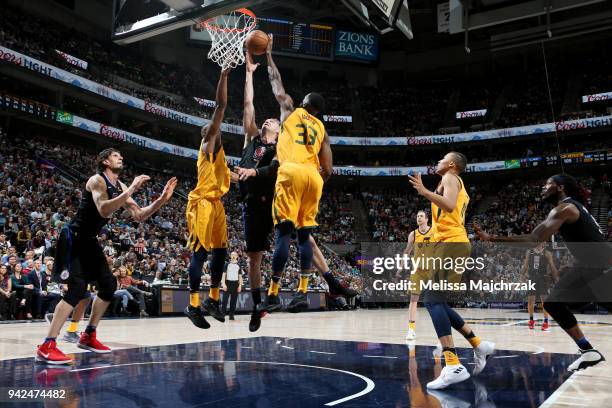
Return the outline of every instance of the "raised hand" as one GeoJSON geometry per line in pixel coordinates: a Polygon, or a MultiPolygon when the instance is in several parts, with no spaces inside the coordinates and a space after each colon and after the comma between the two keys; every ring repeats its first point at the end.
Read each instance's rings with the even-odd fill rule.
{"type": "Polygon", "coordinates": [[[144,184],[146,181],[150,180],[150,177],[146,175],[140,175],[136,177],[135,177],[130,187],[134,192],[138,191],[144,184]]]}
{"type": "Polygon", "coordinates": [[[272,54],[273,42],[273,34],[268,34],[269,39],[267,47],[266,53],[270,55],[272,54]]]}
{"type": "Polygon", "coordinates": [[[409,180],[410,184],[414,187],[418,194],[423,195],[427,190],[422,181],[420,172],[415,175],[417,176],[414,176],[408,175],[409,180]]]}
{"type": "Polygon", "coordinates": [[[251,73],[255,72],[255,71],[260,64],[258,63],[254,63],[252,57],[252,56],[248,51],[246,54],[246,68],[247,72],[251,73]]]}
{"type": "Polygon", "coordinates": [[[162,199],[164,203],[168,201],[169,201],[173,194],[173,193],[178,181],[176,177],[172,177],[172,178],[168,180],[161,195],[161,199],[162,199]]]}

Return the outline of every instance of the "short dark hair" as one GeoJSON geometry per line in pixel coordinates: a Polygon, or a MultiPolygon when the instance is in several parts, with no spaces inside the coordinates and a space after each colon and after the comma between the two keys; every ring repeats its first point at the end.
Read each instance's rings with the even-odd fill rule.
{"type": "Polygon", "coordinates": [[[107,166],[103,164],[103,162],[108,159],[109,156],[114,153],[120,153],[118,149],[114,148],[107,148],[100,152],[97,156],[95,162],[95,167],[97,171],[102,172],[105,170],[107,166]]]}
{"type": "Polygon", "coordinates": [[[315,92],[312,92],[307,95],[308,103],[306,104],[312,107],[312,108],[318,112],[322,112],[325,108],[325,101],[324,97],[320,94],[315,92]]]}
{"type": "Polygon", "coordinates": [[[459,152],[453,151],[452,150],[449,154],[453,155],[453,160],[456,164],[459,170],[459,172],[464,172],[467,166],[467,157],[463,154],[459,152]]]}
{"type": "Polygon", "coordinates": [[[564,191],[566,196],[574,198],[582,202],[582,192],[580,187],[576,179],[570,175],[565,173],[553,175],[551,178],[556,184],[560,186],[564,186],[564,191]]]}

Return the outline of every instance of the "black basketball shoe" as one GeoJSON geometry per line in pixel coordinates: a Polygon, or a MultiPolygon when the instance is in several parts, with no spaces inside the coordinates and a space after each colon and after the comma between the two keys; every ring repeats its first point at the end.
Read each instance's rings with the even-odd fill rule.
{"type": "Polygon", "coordinates": [[[225,322],[225,315],[221,309],[220,301],[216,301],[208,297],[202,304],[203,309],[211,316],[215,319],[221,322],[225,322]]]}
{"type": "Polygon", "coordinates": [[[210,328],[210,324],[206,321],[202,312],[201,308],[197,307],[193,307],[189,305],[184,309],[184,313],[197,328],[206,329],[210,328]]]}

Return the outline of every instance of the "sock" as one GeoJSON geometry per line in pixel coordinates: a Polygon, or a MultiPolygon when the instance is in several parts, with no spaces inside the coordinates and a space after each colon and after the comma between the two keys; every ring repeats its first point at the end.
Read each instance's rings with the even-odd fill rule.
{"type": "Polygon", "coordinates": [[[470,333],[465,336],[466,340],[471,344],[473,348],[475,348],[479,346],[481,342],[481,339],[472,332],[474,331],[470,331],[470,333]]]}
{"type": "Polygon", "coordinates": [[[578,345],[581,350],[589,350],[593,349],[592,345],[589,342],[586,338],[587,337],[583,337],[575,341],[577,345],[578,345]]]}
{"type": "Polygon", "coordinates": [[[251,289],[251,294],[253,302],[253,306],[254,308],[259,304],[261,303],[261,288],[259,287],[257,288],[255,288],[251,289]]]}
{"type": "Polygon", "coordinates": [[[331,284],[329,283],[335,280],[335,279],[332,272],[329,269],[327,272],[323,273],[323,277],[328,284],[331,284]]]}
{"type": "Polygon", "coordinates": [[[548,317],[544,317],[544,323],[548,323],[548,317]]]}
{"type": "Polygon", "coordinates": [[[220,291],[218,287],[214,288],[211,287],[210,290],[209,294],[209,298],[210,298],[215,301],[219,301],[220,297],[220,291]]]}
{"type": "Polygon", "coordinates": [[[410,320],[409,323],[409,329],[415,330],[416,328],[416,322],[412,320],[410,320]]]}
{"type": "Polygon", "coordinates": [[[280,277],[273,277],[271,282],[270,287],[268,291],[268,296],[275,295],[273,296],[278,296],[278,294],[280,287],[280,277]]]}
{"type": "Polygon", "coordinates": [[[298,292],[307,293],[308,289],[308,284],[310,276],[310,274],[306,274],[302,273],[300,276],[299,284],[298,288],[298,292]]]}
{"type": "Polygon", "coordinates": [[[450,348],[446,347],[443,349],[443,353],[445,360],[446,365],[458,365],[460,364],[455,348],[450,348]]]}
{"type": "Polygon", "coordinates": [[[56,341],[56,338],[54,337],[49,337],[45,338],[45,339],[43,344],[51,341],[56,341]]]}
{"type": "Polygon", "coordinates": [[[86,328],[85,333],[88,334],[94,333],[96,330],[96,326],[90,325],[89,324],[86,328]]]}
{"type": "Polygon", "coordinates": [[[532,315],[530,315],[529,318],[529,320],[534,320],[534,316],[532,315]]]}
{"type": "Polygon", "coordinates": [[[190,301],[190,306],[195,308],[199,308],[200,307],[200,303],[199,292],[192,292],[194,293],[190,293],[189,297],[190,301]]]}
{"type": "Polygon", "coordinates": [[[68,327],[67,332],[73,333],[77,331],[78,327],[78,323],[79,322],[71,321],[68,327]]]}

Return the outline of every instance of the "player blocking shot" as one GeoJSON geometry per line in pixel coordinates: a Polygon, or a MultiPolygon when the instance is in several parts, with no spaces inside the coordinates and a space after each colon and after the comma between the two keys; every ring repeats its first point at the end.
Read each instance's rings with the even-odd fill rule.
{"type": "Polygon", "coordinates": [[[316,219],[324,181],[332,175],[332,155],[329,138],[321,121],[315,116],[324,109],[324,98],[315,92],[306,95],[300,107],[295,108],[291,97],[285,92],[279,71],[274,62],[271,53],[267,53],[268,71],[273,92],[280,106],[281,112],[281,128],[276,149],[279,165],[275,186],[272,213],[275,230],[275,245],[272,263],[272,277],[266,301],[260,305],[259,310],[268,312],[280,309],[280,300],[278,296],[281,276],[289,256],[289,247],[292,235],[296,233],[300,258],[301,272],[298,289],[287,309],[295,313],[308,306],[306,296],[309,279],[313,269],[313,250],[310,239],[311,230],[317,226],[316,219]]]}
{"type": "Polygon", "coordinates": [[[97,353],[108,353],[112,350],[97,339],[96,328],[112,299],[118,282],[112,274],[102,249],[98,243],[97,236],[115,212],[122,208],[126,209],[135,221],[141,222],[147,219],[162,207],[172,196],[178,180],[173,177],[167,182],[161,195],[147,207],[141,208],[132,197],[150,178],[145,175],[138,175],[128,187],[118,179],[123,167],[123,158],[118,150],[111,148],[101,151],[96,159],[97,173],[89,178],[85,186],[85,194],[75,217],[70,223],[62,228],[56,248],[54,268],[54,279],[67,285],[67,290],[56,307],[47,336],[42,345],[38,346],[36,360],[50,364],[68,364],[73,361],[56,347],[56,339],[63,325],[75,307],[88,301],[87,285],[92,282],[97,282],[97,293],[87,327],[80,337],[76,346],[97,353]]]}
{"type": "Polygon", "coordinates": [[[529,234],[509,236],[500,236],[488,234],[475,223],[474,230],[483,241],[522,243],[533,247],[540,243],[549,241],[554,234],[560,234],[575,261],[574,265],[559,271],[560,278],[551,291],[543,307],[559,325],[574,341],[579,349],[580,357],[567,367],[567,371],[577,371],[596,365],[605,360],[604,356],[594,348],[585,336],[570,307],[581,307],[591,303],[597,303],[612,312],[612,305],[610,291],[612,284],[612,276],[609,272],[612,262],[612,245],[607,242],[597,222],[580,201],[581,189],[573,177],[566,174],[557,174],[548,179],[542,189],[541,198],[555,206],[549,213],[546,219],[529,234]]]}
{"type": "Polygon", "coordinates": [[[227,253],[227,236],[226,213],[220,198],[230,190],[230,174],[221,140],[221,126],[227,104],[227,82],[230,70],[222,69],[216,92],[216,106],[210,123],[201,128],[202,139],[200,145],[197,163],[197,184],[189,194],[186,210],[186,216],[188,235],[187,246],[192,252],[188,271],[190,292],[189,301],[184,313],[197,328],[207,329],[211,326],[204,317],[204,311],[220,322],[224,322],[225,318],[220,306],[220,285],[227,253]],[[212,253],[210,264],[211,284],[207,299],[201,304],[199,293],[203,267],[211,251],[212,253]]]}

